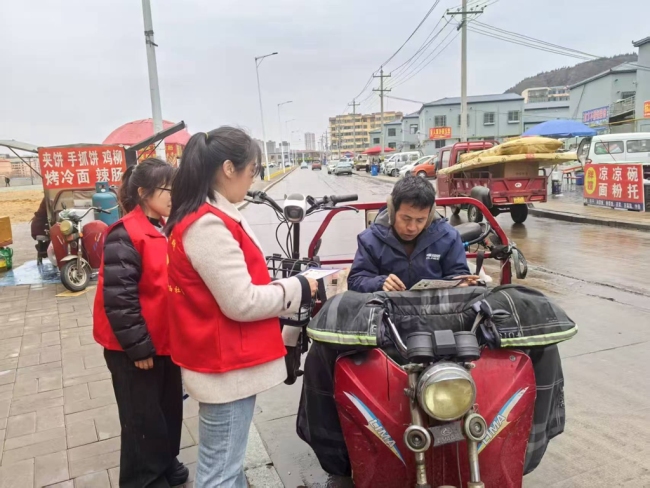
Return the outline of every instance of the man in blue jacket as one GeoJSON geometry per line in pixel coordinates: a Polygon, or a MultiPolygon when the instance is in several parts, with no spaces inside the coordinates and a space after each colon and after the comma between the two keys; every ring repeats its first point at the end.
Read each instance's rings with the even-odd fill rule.
{"type": "Polygon", "coordinates": [[[470,275],[463,245],[458,232],[445,219],[438,216],[435,211],[435,191],[431,183],[423,177],[407,176],[396,183],[388,200],[387,207],[381,211],[372,225],[358,236],[358,249],[348,277],[348,290],[366,293],[380,291],[401,291],[409,289],[423,279],[444,279],[470,275]]]}

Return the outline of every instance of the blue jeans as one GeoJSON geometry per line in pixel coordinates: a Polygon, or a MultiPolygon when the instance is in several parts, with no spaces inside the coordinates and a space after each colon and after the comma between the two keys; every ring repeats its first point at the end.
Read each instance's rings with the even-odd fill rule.
{"type": "Polygon", "coordinates": [[[199,448],[196,478],[194,484],[195,488],[247,488],[247,483],[243,468],[249,431],[253,415],[256,396],[252,396],[247,398],[224,404],[214,404],[200,403],[199,416],[199,448]]]}

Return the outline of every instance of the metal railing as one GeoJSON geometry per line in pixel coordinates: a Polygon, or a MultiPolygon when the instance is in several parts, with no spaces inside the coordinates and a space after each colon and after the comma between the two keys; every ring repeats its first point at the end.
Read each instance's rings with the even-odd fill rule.
{"type": "Polygon", "coordinates": [[[635,111],[635,96],[633,96],[628,98],[615,102],[610,105],[610,117],[616,116],[624,113],[631,112],[635,111]]]}

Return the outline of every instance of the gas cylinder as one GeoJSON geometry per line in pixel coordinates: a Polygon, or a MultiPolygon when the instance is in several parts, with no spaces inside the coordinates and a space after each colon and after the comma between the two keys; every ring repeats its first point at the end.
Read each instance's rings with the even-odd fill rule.
{"type": "Polygon", "coordinates": [[[92,197],[92,206],[111,212],[108,214],[96,211],[94,213],[95,220],[100,220],[110,226],[119,220],[119,207],[117,197],[109,188],[108,182],[96,182],[96,192],[92,197]]]}

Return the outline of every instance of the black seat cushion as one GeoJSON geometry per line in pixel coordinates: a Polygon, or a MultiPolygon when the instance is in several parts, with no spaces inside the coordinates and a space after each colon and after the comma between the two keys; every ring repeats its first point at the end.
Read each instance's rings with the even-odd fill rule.
{"type": "Polygon", "coordinates": [[[460,234],[462,242],[467,242],[476,239],[484,232],[482,227],[479,223],[469,222],[467,223],[462,223],[454,227],[460,234]]]}

